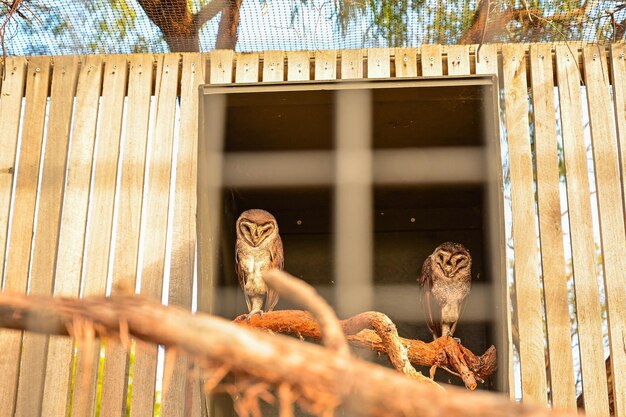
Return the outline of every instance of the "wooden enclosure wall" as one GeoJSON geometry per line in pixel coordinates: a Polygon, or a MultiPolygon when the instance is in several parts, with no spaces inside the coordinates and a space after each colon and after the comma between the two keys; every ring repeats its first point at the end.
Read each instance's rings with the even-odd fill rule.
{"type": "MultiPolygon", "coordinates": [[[[8,58],[0,98],[0,241],[2,290],[75,297],[106,293],[108,275],[114,284],[138,289],[143,294],[187,308],[191,308],[195,245],[196,153],[198,86],[204,83],[223,83],[486,74],[499,74],[503,97],[511,186],[516,314],[523,400],[571,409],[577,407],[561,209],[554,88],[557,84],[569,211],[572,266],[575,272],[575,292],[585,408],[591,415],[608,416],[608,391],[602,335],[602,319],[584,132],[581,109],[588,105],[601,235],[602,265],[606,298],[616,416],[626,416],[626,264],[623,196],[626,191],[626,45],[617,43],[610,48],[590,46],[581,49],[565,45],[482,45],[477,58],[476,47],[426,45],[421,48],[242,54],[222,50],[204,54],[130,55],[8,58]],[[168,293],[163,297],[164,275],[170,275],[168,293]]],[[[67,416],[95,415],[98,369],[84,367],[86,356],[97,362],[99,346],[73,345],[69,339],[0,330],[0,416],[67,416]]],[[[106,341],[100,416],[124,416],[130,358],[126,347],[106,341]]],[[[176,369],[161,402],[161,416],[202,415],[198,385],[188,381],[189,365],[184,358],[165,353],[166,369],[176,369]]],[[[130,407],[132,417],[154,415],[157,348],[137,344],[130,407]]],[[[211,295],[200,281],[198,308],[206,310],[211,295]]]]}

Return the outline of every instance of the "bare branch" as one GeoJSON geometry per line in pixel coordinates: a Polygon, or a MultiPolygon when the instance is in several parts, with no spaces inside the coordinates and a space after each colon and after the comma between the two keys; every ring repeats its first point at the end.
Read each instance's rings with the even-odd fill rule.
{"type": "Polygon", "coordinates": [[[194,25],[197,30],[201,29],[203,25],[213,18],[226,7],[228,6],[229,0],[211,0],[203,6],[198,12],[194,14],[193,19],[194,25]]]}
{"type": "MultiPolygon", "coordinates": [[[[28,330],[51,334],[68,334],[67,327],[77,318],[91,323],[98,336],[116,337],[120,328],[120,320],[126,320],[130,336],[149,342],[177,348],[193,357],[198,364],[211,364],[218,369],[228,370],[246,381],[240,406],[242,410],[253,410],[258,404],[258,399],[273,400],[267,391],[287,384],[298,404],[318,415],[326,414],[341,404],[350,415],[377,417],[397,415],[431,417],[444,415],[472,417],[499,417],[510,416],[555,417],[576,415],[530,405],[517,405],[501,395],[478,391],[472,392],[448,386],[445,392],[403,376],[394,371],[357,359],[340,356],[328,349],[294,339],[252,330],[212,316],[201,314],[194,315],[190,312],[136,296],[121,296],[75,299],[2,294],[0,296],[0,327],[28,330]],[[340,395],[347,376],[354,382],[347,397],[340,395]]],[[[283,387],[283,397],[290,396],[283,387]]]]}
{"type": "MultiPolygon", "coordinates": [[[[436,365],[449,372],[459,375],[463,380],[467,388],[472,389],[476,387],[476,380],[484,380],[493,374],[496,369],[496,351],[492,345],[482,356],[477,356],[450,337],[442,337],[429,343],[418,340],[405,339],[398,336],[394,325],[384,314],[375,312],[366,312],[339,322],[351,345],[378,352],[385,353],[389,356],[393,366],[401,373],[405,373],[404,351],[406,348],[406,356],[412,364],[423,366],[431,366],[436,365]],[[389,329],[389,322],[393,328],[389,329]]],[[[247,314],[235,318],[236,323],[269,330],[276,333],[296,334],[313,339],[321,339],[321,331],[308,312],[296,310],[283,310],[266,313],[258,320],[246,321],[247,314]]]]}
{"type": "Polygon", "coordinates": [[[309,311],[320,325],[322,333],[322,338],[324,345],[344,356],[350,356],[350,351],[345,336],[335,313],[322,297],[308,284],[296,278],[285,272],[274,269],[264,273],[263,278],[268,285],[278,292],[280,296],[288,299],[309,311]]]}

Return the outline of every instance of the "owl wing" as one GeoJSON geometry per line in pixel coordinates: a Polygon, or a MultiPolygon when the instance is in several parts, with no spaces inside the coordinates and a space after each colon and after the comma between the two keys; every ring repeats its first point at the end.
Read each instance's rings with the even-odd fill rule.
{"type": "MultiPolygon", "coordinates": [[[[279,235],[278,235],[275,240],[270,251],[270,259],[271,257],[270,267],[274,269],[284,270],[284,259],[283,246],[282,241],[279,235]]],[[[272,311],[277,303],[279,298],[278,293],[272,289],[268,288],[267,296],[265,306],[265,311],[272,311]]]]}
{"type": "Polygon", "coordinates": [[[249,311],[251,310],[251,303],[245,289],[245,274],[240,264],[240,249],[238,244],[235,251],[235,267],[238,280],[243,291],[246,303],[249,311]]]}
{"type": "Polygon", "coordinates": [[[434,299],[431,292],[432,288],[432,261],[430,256],[424,261],[418,282],[421,288],[422,300],[422,305],[426,315],[427,325],[429,329],[435,338],[441,334],[441,325],[440,310],[438,305],[434,299]]]}

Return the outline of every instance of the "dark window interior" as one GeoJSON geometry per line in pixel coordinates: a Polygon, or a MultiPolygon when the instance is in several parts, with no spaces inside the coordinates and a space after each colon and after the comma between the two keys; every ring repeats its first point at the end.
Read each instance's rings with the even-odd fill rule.
{"type": "MultiPolygon", "coordinates": [[[[401,336],[430,342],[432,338],[425,324],[416,280],[424,260],[441,242],[452,241],[463,243],[471,252],[473,260],[473,289],[455,335],[474,353],[481,354],[492,344],[498,345],[494,329],[501,324],[502,311],[496,311],[492,283],[507,278],[493,275],[490,265],[502,262],[490,254],[489,230],[492,214],[487,204],[487,182],[447,183],[440,184],[372,183],[373,253],[372,264],[376,297],[372,309],[385,313],[396,323],[401,336]]],[[[229,319],[248,312],[234,270],[235,221],[242,211],[252,208],[262,208],[271,212],[277,218],[285,250],[285,270],[315,286],[330,304],[334,304],[334,183],[294,186],[266,185],[262,186],[230,185],[222,187],[222,203],[219,281],[220,292],[215,311],[229,319]]],[[[372,89],[372,151],[381,149],[470,147],[485,150],[487,141],[493,141],[495,118],[486,118],[485,113],[492,107],[485,101],[492,96],[491,85],[476,85],[396,88],[403,86],[399,83],[389,88],[372,89]]],[[[295,151],[327,151],[332,154],[335,144],[334,132],[335,92],[330,88],[312,90],[308,84],[305,90],[266,91],[238,93],[234,88],[226,96],[224,151],[226,155],[245,152],[261,155],[268,152],[295,151]]],[[[437,380],[462,385],[460,379],[442,370],[437,370],[437,380]]],[[[358,353],[387,366],[388,359],[365,352],[358,353]]],[[[498,389],[497,377],[493,377],[479,389],[498,389]]],[[[276,309],[294,308],[282,299],[276,309]]],[[[505,346],[497,346],[500,354],[506,355],[505,346]]],[[[428,376],[428,368],[420,370],[428,376]]]]}

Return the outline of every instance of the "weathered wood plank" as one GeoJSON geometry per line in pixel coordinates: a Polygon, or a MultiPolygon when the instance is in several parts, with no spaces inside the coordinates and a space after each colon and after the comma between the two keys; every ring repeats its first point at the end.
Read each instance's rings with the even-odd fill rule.
{"type": "Polygon", "coordinates": [[[420,50],[421,60],[422,76],[439,76],[443,75],[442,56],[442,50],[441,45],[422,45],[420,50]]]}
{"type": "MultiPolygon", "coordinates": [[[[143,248],[141,287],[141,294],[161,301],[163,284],[169,206],[173,139],[176,109],[179,66],[179,54],[169,54],[160,57],[158,63],[155,95],[156,99],[156,109],[154,135],[150,144],[151,153],[148,162],[148,172],[141,233],[143,248]]],[[[136,352],[134,368],[133,391],[131,401],[131,416],[153,416],[157,361],[157,346],[141,346],[136,352]]]]}
{"type": "Polygon", "coordinates": [[[284,51],[265,51],[263,54],[264,59],[263,62],[263,82],[280,82],[284,81],[284,51]]]}
{"type": "MultiPolygon", "coordinates": [[[[139,238],[143,193],[143,186],[150,105],[153,77],[153,55],[133,55],[130,65],[126,109],[123,151],[120,157],[121,173],[118,191],[116,235],[113,237],[115,241],[115,250],[113,258],[113,266],[112,283],[114,287],[121,285],[134,290],[136,283],[139,238]]],[[[101,416],[125,416],[128,373],[128,357],[127,348],[112,340],[107,342],[105,354],[104,372],[102,386],[101,416]]]]}
{"type": "Polygon", "coordinates": [[[623,299],[626,292],[626,259],[623,254],[626,247],[626,232],[624,222],[624,211],[619,174],[618,146],[610,92],[610,82],[605,48],[597,46],[583,48],[585,81],[587,92],[597,193],[598,208],[601,231],[601,240],[605,290],[606,296],[613,381],[614,411],[616,417],[626,416],[626,351],[624,345],[626,341],[626,304],[623,299]]]}
{"type": "MultiPolygon", "coordinates": [[[[15,192],[13,202],[13,212],[19,214],[12,216],[7,249],[5,291],[26,293],[31,255],[31,246],[34,227],[34,219],[38,182],[38,177],[44,130],[51,61],[50,57],[31,57],[27,67],[26,96],[22,137],[20,148],[19,161],[17,166],[15,192]]],[[[2,358],[0,364],[0,398],[7,399],[4,406],[0,408],[0,415],[12,416],[14,412],[22,343],[22,332],[0,330],[0,350],[2,358]]]]}
{"type": "Polygon", "coordinates": [[[484,44],[476,47],[475,62],[476,70],[476,74],[498,74],[498,58],[497,45],[493,44],[484,44]]]}
{"type": "Polygon", "coordinates": [[[580,76],[577,60],[568,46],[556,46],[557,73],[565,165],[567,176],[567,196],[572,256],[577,312],[581,369],[584,386],[585,410],[590,415],[605,416],[609,414],[606,374],[598,371],[604,369],[604,360],[600,300],[597,279],[597,269],[592,220],[586,151],[585,146],[580,91],[580,76]]]}
{"type": "MultiPolygon", "coordinates": [[[[504,299],[503,304],[506,309],[507,330],[500,333],[499,339],[503,345],[507,346],[506,359],[506,367],[499,367],[498,375],[502,380],[507,379],[509,396],[512,400],[516,398],[515,387],[516,384],[514,370],[514,366],[513,343],[511,330],[513,327],[511,313],[511,299],[509,287],[505,282],[500,293],[504,299]]],[[[497,49],[495,45],[483,45],[478,52],[480,60],[475,56],[476,61],[475,66],[476,74],[498,74],[497,57],[497,49]]],[[[496,114],[500,115],[500,103],[497,99],[495,104],[496,110],[496,114]]],[[[491,197],[501,199],[500,195],[491,197]]],[[[499,153],[499,144],[495,145],[499,153]]],[[[499,89],[498,82],[494,88],[499,89]]]]}
{"type": "Polygon", "coordinates": [[[528,99],[524,47],[520,45],[506,45],[502,47],[503,67],[503,77],[505,92],[506,124],[509,152],[512,207],[512,224],[515,259],[515,284],[517,301],[517,316],[524,319],[518,320],[520,357],[523,401],[530,403],[547,404],[547,391],[545,366],[540,277],[536,230],[537,222],[534,209],[533,173],[528,114],[528,99]]]}
{"type": "MultiPolygon", "coordinates": [[[[38,212],[31,265],[32,271],[29,287],[29,294],[50,295],[52,291],[62,203],[73,103],[75,93],[79,64],[77,56],[55,57],[50,100],[50,105],[46,145],[43,157],[43,169],[39,194],[38,212]]],[[[22,365],[19,378],[19,387],[16,408],[16,416],[32,416],[41,414],[41,409],[48,344],[48,336],[26,332],[24,336],[22,352],[22,365]]]]}
{"type": "Polygon", "coordinates": [[[448,71],[448,75],[470,75],[469,45],[453,45],[448,47],[447,56],[448,71]]]}
{"type": "MultiPolygon", "coordinates": [[[[183,54],[180,106],[181,121],[180,120],[178,149],[176,163],[176,176],[173,225],[172,223],[172,252],[170,272],[169,304],[191,309],[196,237],[197,144],[198,128],[198,87],[204,83],[203,59],[200,54],[183,54]]],[[[184,400],[189,396],[195,396],[193,390],[193,382],[188,381],[190,364],[186,357],[169,355],[166,350],[165,361],[165,369],[174,369],[167,392],[162,396],[161,415],[165,417],[178,417],[199,415],[199,408],[184,400]],[[173,366],[169,361],[176,361],[173,366]]]]}
{"type": "Polygon", "coordinates": [[[251,83],[259,81],[259,55],[256,53],[238,53],[236,57],[236,68],[235,83],[251,83]]]}
{"type": "Polygon", "coordinates": [[[232,83],[233,63],[234,52],[231,50],[214,50],[209,53],[210,59],[210,78],[212,84],[232,83]]]}
{"type": "Polygon", "coordinates": [[[354,49],[352,50],[345,50],[341,51],[341,79],[358,79],[363,78],[363,49],[354,49]]]}
{"type": "Polygon", "coordinates": [[[337,65],[337,50],[325,50],[323,51],[315,51],[315,80],[329,80],[336,79],[337,65]]]}
{"type": "MultiPolygon", "coordinates": [[[[83,292],[85,296],[104,294],[106,289],[116,187],[116,182],[122,124],[122,118],[127,80],[127,57],[123,55],[106,56],[99,122],[97,129],[97,139],[95,144],[93,165],[92,192],[89,199],[87,228],[85,232],[84,271],[83,292]]],[[[86,367],[82,357],[85,353],[79,349],[77,363],[76,380],[86,382],[75,386],[72,415],[90,415],[94,414],[100,344],[97,343],[91,362],[92,367],[86,367]]]]}
{"type": "Polygon", "coordinates": [[[288,69],[287,78],[288,81],[295,81],[310,80],[310,53],[307,51],[291,51],[287,53],[287,65],[288,69]]]}
{"type": "Polygon", "coordinates": [[[551,45],[547,44],[531,45],[530,50],[531,75],[533,95],[538,206],[539,224],[548,344],[549,348],[548,352],[552,406],[559,409],[576,410],[576,398],[571,340],[571,329],[568,303],[562,301],[568,299],[568,293],[563,240],[563,232],[561,224],[560,187],[557,134],[555,115],[554,89],[551,45]]]}
{"type": "MultiPolygon", "coordinates": [[[[18,139],[19,123],[21,115],[22,102],[24,91],[27,60],[22,57],[8,57],[6,78],[2,85],[0,100],[0,255],[4,260],[7,238],[10,206],[15,168],[15,161],[18,139]]],[[[0,286],[4,273],[4,262],[0,262],[0,286]]]]}
{"type": "Polygon", "coordinates": [[[623,198],[626,199],[626,43],[622,42],[620,43],[615,43],[611,45],[611,55],[610,53],[613,84],[613,94],[615,105],[615,114],[617,122],[617,132],[619,145],[622,179],[622,188],[623,198]]]}
{"type": "MultiPolygon", "coordinates": [[[[85,230],[86,224],[97,116],[102,77],[102,56],[86,56],[81,65],[76,93],[73,128],[67,164],[67,174],[61,218],[54,287],[54,296],[78,296],[81,277],[85,230]]],[[[64,417],[68,414],[70,402],[70,383],[73,353],[73,342],[64,337],[52,336],[49,341],[42,409],[42,415],[56,417],[64,417]]]]}
{"type": "Polygon", "coordinates": [[[368,72],[367,74],[368,78],[386,78],[390,77],[390,50],[387,48],[373,48],[367,50],[367,64],[368,72]]]}
{"type": "Polygon", "coordinates": [[[395,73],[397,78],[414,77],[418,75],[417,70],[417,48],[395,48],[395,73]]]}

